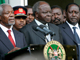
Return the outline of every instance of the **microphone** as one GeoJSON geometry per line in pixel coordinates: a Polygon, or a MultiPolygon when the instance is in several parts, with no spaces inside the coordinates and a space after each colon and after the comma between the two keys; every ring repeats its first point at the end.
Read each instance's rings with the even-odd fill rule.
{"type": "Polygon", "coordinates": [[[39,31],[45,34],[46,35],[48,35],[48,33],[49,32],[45,31],[38,26],[34,25],[33,24],[32,28],[37,31],[39,31]]]}
{"type": "Polygon", "coordinates": [[[46,27],[42,25],[38,26],[43,29],[43,30],[48,32],[51,36],[55,35],[55,33],[54,32],[50,30],[45,28],[46,27]]]}

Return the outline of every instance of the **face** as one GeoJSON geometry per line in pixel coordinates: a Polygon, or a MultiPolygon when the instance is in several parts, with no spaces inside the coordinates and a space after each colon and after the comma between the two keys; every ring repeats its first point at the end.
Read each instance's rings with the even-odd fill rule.
{"type": "Polygon", "coordinates": [[[63,19],[63,16],[60,8],[53,8],[52,11],[52,15],[51,22],[57,25],[61,24],[63,19]]]}
{"type": "Polygon", "coordinates": [[[31,23],[34,19],[32,8],[27,8],[27,15],[26,22],[27,24],[31,23]]]}
{"type": "Polygon", "coordinates": [[[26,25],[26,17],[20,16],[16,17],[15,16],[15,21],[14,28],[17,30],[21,29],[22,27],[26,25]]]}
{"type": "Polygon", "coordinates": [[[50,6],[46,3],[42,2],[44,3],[40,4],[39,8],[38,19],[40,21],[44,24],[50,22],[51,20],[51,10],[50,6]]]}
{"type": "Polygon", "coordinates": [[[1,24],[5,26],[6,27],[10,26],[15,24],[14,13],[14,12],[11,6],[7,5],[6,5],[4,6],[3,7],[3,11],[1,17],[1,24]]]}
{"type": "Polygon", "coordinates": [[[63,10],[63,22],[67,21],[66,20],[66,12],[67,11],[63,10]]]}
{"type": "Polygon", "coordinates": [[[67,19],[70,24],[75,25],[77,22],[78,24],[79,18],[79,7],[75,5],[71,4],[73,5],[69,5],[67,12],[66,16],[67,14],[67,19]]]}

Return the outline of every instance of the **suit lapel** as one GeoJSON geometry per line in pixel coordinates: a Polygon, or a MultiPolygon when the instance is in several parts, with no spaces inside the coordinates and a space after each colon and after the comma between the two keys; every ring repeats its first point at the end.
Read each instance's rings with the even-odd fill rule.
{"type": "Polygon", "coordinates": [[[2,30],[0,27],[0,39],[2,42],[6,47],[7,48],[10,50],[14,48],[12,44],[8,38],[2,30]]]}
{"type": "MultiPolygon", "coordinates": [[[[54,25],[52,26],[49,22],[49,26],[48,26],[51,31],[56,32],[55,26],[54,25]]],[[[55,39],[57,38],[55,34],[52,38],[55,39]]]]}
{"type": "Polygon", "coordinates": [[[21,46],[22,40],[21,42],[20,36],[18,32],[15,32],[17,31],[13,29],[14,34],[16,42],[16,46],[18,47],[22,47],[21,46]]]}
{"type": "MultiPolygon", "coordinates": [[[[44,33],[43,33],[39,31],[37,31],[33,29],[33,32],[43,40],[45,41],[45,38],[44,33]]],[[[32,24],[32,27],[33,25],[38,26],[34,20],[31,24],[32,24]]]]}
{"type": "Polygon", "coordinates": [[[66,22],[63,26],[63,30],[71,39],[72,40],[77,43],[71,30],[67,23],[66,22]]]}

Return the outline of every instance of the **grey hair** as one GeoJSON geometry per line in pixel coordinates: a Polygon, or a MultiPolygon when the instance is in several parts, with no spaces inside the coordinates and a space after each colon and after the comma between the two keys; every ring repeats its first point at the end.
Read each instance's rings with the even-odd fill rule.
{"type": "MultiPolygon", "coordinates": [[[[46,2],[44,1],[39,1],[35,3],[32,8],[33,10],[33,14],[35,17],[35,12],[38,12],[39,14],[39,8],[40,2],[46,2]]],[[[48,4],[47,1],[46,3],[48,4]]]]}
{"type": "Polygon", "coordinates": [[[3,9],[1,5],[0,6],[0,17],[2,14],[3,9]]]}
{"type": "Polygon", "coordinates": [[[33,14],[35,17],[35,12],[39,12],[39,9],[40,1],[39,1],[35,3],[32,8],[33,10],[33,14]]]}
{"type": "Polygon", "coordinates": [[[8,4],[4,4],[6,3],[0,5],[0,15],[2,15],[3,9],[3,7],[6,5],[10,5],[8,4]]]}

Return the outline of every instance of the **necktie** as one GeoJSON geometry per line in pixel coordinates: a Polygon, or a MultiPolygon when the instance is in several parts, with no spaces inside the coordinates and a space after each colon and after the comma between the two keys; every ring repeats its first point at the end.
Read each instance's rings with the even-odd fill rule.
{"type": "Polygon", "coordinates": [[[7,31],[9,35],[8,36],[9,39],[14,47],[16,47],[15,43],[11,35],[11,30],[9,30],[7,31]]]}
{"type": "Polygon", "coordinates": [[[79,54],[78,52],[79,55],[78,60],[80,60],[80,43],[79,36],[78,36],[76,31],[76,27],[73,27],[74,33],[75,38],[78,44],[79,54]]]}

